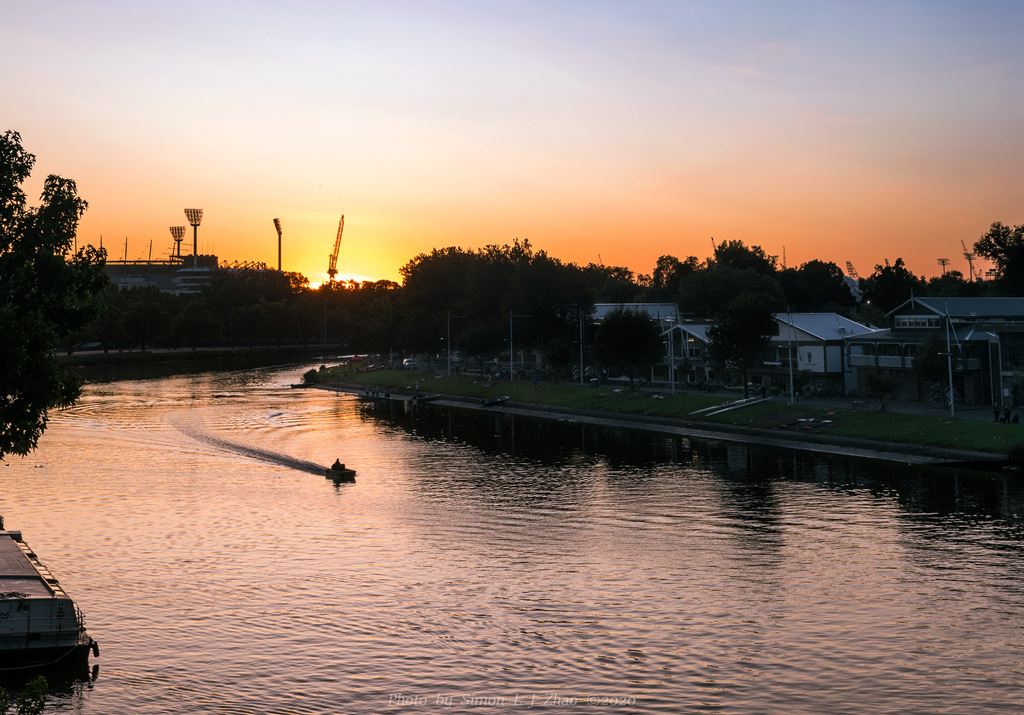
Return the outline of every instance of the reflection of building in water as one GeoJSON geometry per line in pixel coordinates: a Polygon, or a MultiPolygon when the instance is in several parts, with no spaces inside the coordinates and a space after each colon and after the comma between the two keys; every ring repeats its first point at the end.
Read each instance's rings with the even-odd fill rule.
{"type": "Polygon", "coordinates": [[[218,263],[217,255],[197,255],[193,266],[192,256],[181,257],[173,256],[165,260],[137,261],[107,261],[106,269],[112,283],[122,289],[131,287],[154,286],[163,292],[178,294],[197,294],[209,283],[212,276],[219,271],[252,270],[264,271],[269,270],[265,263],[250,262],[244,263],[218,263]]]}

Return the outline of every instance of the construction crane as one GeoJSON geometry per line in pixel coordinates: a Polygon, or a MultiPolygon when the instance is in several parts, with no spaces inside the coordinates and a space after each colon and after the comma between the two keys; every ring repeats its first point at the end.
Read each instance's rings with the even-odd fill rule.
{"type": "Polygon", "coordinates": [[[973,259],[975,258],[975,254],[968,251],[962,239],[961,240],[963,254],[969,265],[970,282],[975,282],[975,275],[973,267],[973,259]]]}
{"type": "Polygon", "coordinates": [[[329,257],[329,266],[327,272],[329,276],[329,281],[333,283],[338,272],[336,267],[338,258],[344,225],[344,215],[342,215],[339,224],[333,251],[329,257]]]}
{"type": "Polygon", "coordinates": [[[860,276],[855,269],[851,261],[846,261],[847,273],[849,276],[855,280],[860,280],[860,276]]]}

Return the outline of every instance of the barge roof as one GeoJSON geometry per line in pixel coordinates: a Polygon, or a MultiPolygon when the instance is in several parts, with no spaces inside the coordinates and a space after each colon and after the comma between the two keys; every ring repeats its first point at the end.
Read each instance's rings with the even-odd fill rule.
{"type": "Polygon", "coordinates": [[[23,542],[19,531],[0,531],[0,598],[13,597],[15,593],[27,598],[44,598],[67,597],[57,581],[39,561],[34,552],[23,542]]]}

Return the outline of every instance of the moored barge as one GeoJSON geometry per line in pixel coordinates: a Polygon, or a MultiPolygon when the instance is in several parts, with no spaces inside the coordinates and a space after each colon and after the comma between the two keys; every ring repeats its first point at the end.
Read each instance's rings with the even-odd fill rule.
{"type": "Polygon", "coordinates": [[[87,635],[83,616],[78,607],[23,539],[20,531],[5,530],[0,516],[0,671],[23,671],[61,667],[76,668],[87,667],[90,651],[98,657],[98,645],[87,635]]]}

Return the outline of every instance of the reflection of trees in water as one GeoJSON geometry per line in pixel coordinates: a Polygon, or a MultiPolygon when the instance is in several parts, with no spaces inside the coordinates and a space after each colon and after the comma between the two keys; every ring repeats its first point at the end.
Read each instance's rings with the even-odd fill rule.
{"type": "Polygon", "coordinates": [[[489,455],[508,455],[523,459],[557,464],[592,463],[600,459],[612,467],[648,467],[668,463],[691,464],[693,456],[693,449],[688,438],[620,428],[605,427],[566,420],[545,420],[522,417],[501,412],[458,409],[432,405],[406,409],[387,403],[367,406],[364,410],[367,419],[382,420],[411,434],[426,439],[463,442],[471,445],[489,455]]]}
{"type": "MultiPolygon", "coordinates": [[[[568,467],[601,464],[634,480],[648,477],[654,469],[668,465],[705,470],[722,480],[723,509],[745,520],[752,533],[771,534],[779,528],[779,482],[812,483],[831,490],[895,501],[905,513],[936,515],[968,529],[981,517],[1006,520],[1009,537],[1020,541],[1024,525],[1024,479],[1014,473],[922,466],[862,459],[831,454],[721,442],[561,420],[541,420],[496,412],[456,409],[432,405],[413,410],[389,402],[365,409],[365,419],[381,420],[406,433],[423,439],[462,442],[490,456],[505,455],[527,463],[533,461],[568,467]]],[[[571,479],[571,470],[564,471],[565,479],[571,479]]]]}

